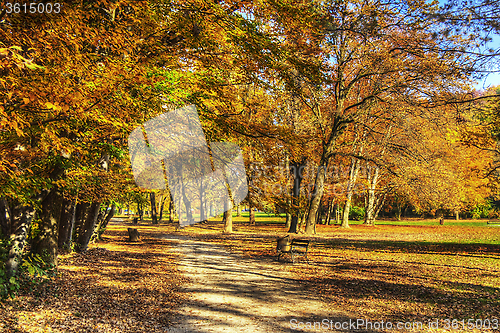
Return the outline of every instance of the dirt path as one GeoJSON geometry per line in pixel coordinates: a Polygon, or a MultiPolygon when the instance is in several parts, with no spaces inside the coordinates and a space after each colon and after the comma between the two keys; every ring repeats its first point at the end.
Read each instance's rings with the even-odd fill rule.
{"type": "Polygon", "coordinates": [[[170,240],[179,239],[175,250],[181,254],[180,266],[192,280],[186,290],[193,296],[180,311],[178,321],[168,332],[296,332],[294,318],[297,322],[320,321],[325,318],[339,320],[342,314],[330,312],[319,299],[302,291],[299,283],[293,279],[290,273],[283,270],[283,264],[275,262],[264,262],[240,257],[215,244],[190,240],[177,236],[166,236],[170,240]]]}

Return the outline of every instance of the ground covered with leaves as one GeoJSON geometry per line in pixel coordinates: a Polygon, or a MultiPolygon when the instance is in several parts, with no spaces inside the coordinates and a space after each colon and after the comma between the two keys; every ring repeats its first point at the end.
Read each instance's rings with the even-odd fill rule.
{"type": "MultiPolygon", "coordinates": [[[[399,226],[385,225],[373,227],[359,225],[347,230],[334,226],[318,226],[318,234],[311,238],[300,234],[294,237],[311,239],[310,265],[303,263],[296,264],[284,263],[300,282],[301,287],[316,295],[320,295],[332,308],[346,311],[360,319],[429,323],[438,319],[444,328],[448,320],[456,319],[461,322],[455,331],[462,331],[462,319],[465,326],[470,318],[484,329],[490,322],[484,320],[500,320],[500,228],[493,227],[441,226],[427,226],[417,225],[399,226]]],[[[286,232],[284,225],[262,225],[258,226],[236,225],[236,234],[227,235],[220,233],[221,225],[213,224],[186,228],[183,232],[207,241],[215,242],[245,256],[265,260],[275,259],[276,238],[286,232]]]]}
{"type": "MultiPolygon", "coordinates": [[[[499,319],[500,303],[500,227],[409,225],[383,225],[372,227],[358,225],[347,230],[334,226],[318,226],[318,234],[312,237],[297,234],[293,237],[311,239],[310,264],[283,262],[279,268],[293,274],[294,286],[323,300],[333,313],[340,310],[351,317],[377,321],[427,322],[438,319],[442,329],[448,320],[458,319],[460,325],[473,318],[475,325],[499,319]]],[[[286,233],[284,226],[279,224],[250,226],[235,220],[234,234],[223,234],[221,221],[199,224],[179,230],[173,225],[153,225],[143,223],[135,226],[141,235],[141,241],[133,244],[127,241],[127,225],[111,225],[104,235],[104,240],[92,246],[87,253],[62,255],[57,277],[29,291],[24,290],[14,299],[0,305],[0,332],[162,332],[174,321],[175,312],[188,297],[181,288],[187,278],[181,275],[177,265],[178,257],[172,252],[174,243],[161,237],[168,234],[187,236],[222,245],[243,257],[269,263],[276,260],[276,238],[286,233]]],[[[454,332],[470,331],[459,326],[454,332]]]]}
{"type": "Polygon", "coordinates": [[[18,297],[0,304],[0,332],[162,332],[170,325],[176,310],[186,297],[181,288],[186,279],[180,274],[176,265],[176,256],[170,251],[171,243],[167,240],[157,239],[144,232],[140,242],[134,243],[127,242],[127,229],[122,226],[110,226],[104,235],[104,239],[90,248],[86,253],[80,254],[75,253],[60,256],[57,276],[53,279],[37,286],[31,290],[21,290],[18,297]]]}

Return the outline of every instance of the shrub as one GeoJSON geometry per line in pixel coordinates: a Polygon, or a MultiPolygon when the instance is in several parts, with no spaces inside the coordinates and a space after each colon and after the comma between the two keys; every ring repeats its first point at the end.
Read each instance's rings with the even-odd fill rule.
{"type": "Polygon", "coordinates": [[[6,269],[5,264],[7,260],[10,247],[10,241],[4,239],[0,239],[0,301],[7,298],[12,297],[16,294],[19,289],[19,285],[15,277],[8,277],[6,269]]]}
{"type": "Polygon", "coordinates": [[[31,291],[36,286],[46,281],[55,275],[55,267],[44,262],[40,255],[26,252],[21,259],[22,261],[16,276],[8,277],[5,265],[8,258],[8,254],[10,247],[10,240],[0,239],[0,300],[4,300],[8,298],[14,298],[18,293],[22,289],[31,291]]]}
{"type": "Polygon", "coordinates": [[[364,207],[355,206],[351,206],[350,208],[349,215],[349,219],[358,221],[363,219],[365,215],[365,211],[364,207]]]}
{"type": "Polygon", "coordinates": [[[494,213],[494,208],[491,202],[487,200],[487,202],[480,204],[476,205],[476,206],[471,212],[472,218],[475,219],[483,218],[487,218],[493,215],[494,213]]]}

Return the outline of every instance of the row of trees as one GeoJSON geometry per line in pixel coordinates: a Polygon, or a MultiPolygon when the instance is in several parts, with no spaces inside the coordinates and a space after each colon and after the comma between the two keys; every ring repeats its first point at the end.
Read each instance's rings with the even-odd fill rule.
{"type": "MultiPolygon", "coordinates": [[[[463,130],[477,119],[475,111],[479,106],[491,111],[484,116],[495,120],[498,104],[471,94],[473,79],[499,52],[479,52],[470,46],[482,47],[481,30],[463,30],[466,25],[498,28],[482,8],[496,9],[496,5],[485,0],[468,23],[457,20],[456,5],[441,8],[421,0],[397,1],[370,0],[300,1],[124,1],[104,0],[100,1],[69,1],[61,14],[33,15],[2,12],[0,16],[0,175],[0,223],[3,236],[12,239],[6,266],[10,275],[15,274],[29,233],[31,250],[56,265],[58,250],[72,244],[76,250],[85,251],[91,238],[99,233],[116,210],[116,203],[129,201],[131,196],[141,192],[133,183],[126,142],[129,132],[146,121],[173,108],[195,103],[208,141],[231,141],[243,148],[250,188],[246,203],[252,208],[275,204],[289,213],[290,232],[297,232],[300,219],[305,221],[305,233],[314,233],[321,207],[344,206],[343,226],[347,227],[349,206],[362,187],[368,224],[373,223],[384,202],[399,204],[406,202],[421,210],[451,209],[459,211],[489,196],[482,171],[494,159],[480,148],[494,144],[495,123],[463,130]],[[271,170],[269,166],[281,166],[281,171],[271,170]]],[[[165,201],[172,212],[169,193],[149,194],[148,202],[162,211],[165,201]]],[[[231,209],[226,213],[225,230],[231,232],[231,209]]]]}

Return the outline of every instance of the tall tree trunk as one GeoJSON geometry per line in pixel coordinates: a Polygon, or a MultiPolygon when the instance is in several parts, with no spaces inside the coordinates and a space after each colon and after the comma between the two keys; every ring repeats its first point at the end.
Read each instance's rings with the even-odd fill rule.
{"type": "Polygon", "coordinates": [[[155,192],[151,192],[150,195],[151,213],[152,224],[158,224],[158,220],[156,206],[156,196],[155,192]]]}
{"type": "Polygon", "coordinates": [[[166,201],[166,196],[164,195],[163,194],[162,199],[160,204],[159,217],[159,222],[161,222],[163,217],[164,206],[166,201]]]}
{"type": "Polygon", "coordinates": [[[141,202],[137,202],[137,207],[139,218],[139,219],[142,223],[144,221],[143,218],[144,213],[143,204],[141,202]]]}
{"type": "Polygon", "coordinates": [[[288,233],[298,233],[299,219],[300,209],[299,204],[300,190],[301,184],[303,177],[302,172],[305,166],[306,159],[304,156],[300,162],[292,161],[290,171],[293,176],[292,200],[292,216],[290,226],[288,233]]]}
{"type": "Polygon", "coordinates": [[[342,219],[342,223],[341,227],[345,228],[349,228],[349,215],[354,188],[355,184],[356,184],[357,178],[359,172],[360,164],[358,159],[352,158],[351,163],[348,183],[347,186],[347,190],[346,201],[344,207],[342,219]]]}
{"type": "MultiPolygon", "coordinates": [[[[186,196],[184,187],[182,186],[181,190],[182,194],[183,202],[185,207],[186,213],[186,220],[187,224],[193,224],[193,218],[191,208],[191,204],[190,200],[186,196]]],[[[179,218],[179,222],[181,218],[181,210],[178,210],[179,218]]]]}
{"type": "Polygon", "coordinates": [[[400,203],[396,203],[396,209],[395,216],[398,221],[401,221],[402,209],[402,205],[400,203]]]}
{"type": "Polygon", "coordinates": [[[339,207],[340,209],[340,206],[338,202],[337,202],[335,206],[335,218],[336,224],[340,224],[340,217],[341,213],[339,207]]]}
{"type": "Polygon", "coordinates": [[[255,215],[254,207],[250,204],[249,205],[249,223],[250,225],[254,225],[256,224],[255,215]]]}
{"type": "Polygon", "coordinates": [[[76,200],[70,200],[64,199],[62,204],[60,220],[59,221],[58,244],[58,249],[69,251],[71,243],[72,236],[75,220],[76,200]]]}
{"type": "Polygon", "coordinates": [[[170,194],[169,211],[169,223],[173,223],[174,206],[173,205],[173,197],[171,193],[170,194]]]}
{"type": "Polygon", "coordinates": [[[332,215],[333,199],[329,202],[326,213],[325,220],[325,225],[330,225],[331,215],[332,215]]]}
{"type": "Polygon", "coordinates": [[[86,210],[87,211],[84,215],[83,222],[80,227],[77,239],[76,240],[76,245],[78,252],[85,252],[88,248],[89,243],[92,236],[94,232],[99,212],[100,208],[100,202],[95,202],[90,204],[86,210]]]}
{"type": "Polygon", "coordinates": [[[285,228],[290,229],[291,223],[291,216],[290,211],[291,205],[290,194],[289,196],[291,189],[289,188],[290,178],[290,171],[289,173],[290,168],[289,157],[288,152],[285,157],[285,161],[286,179],[285,192],[286,190],[286,215],[285,228]]]}
{"type": "Polygon", "coordinates": [[[378,184],[380,168],[377,166],[372,167],[367,167],[367,181],[368,185],[367,194],[365,201],[365,217],[364,224],[374,226],[376,216],[375,216],[377,208],[376,203],[376,188],[378,184]]]}
{"type": "Polygon", "coordinates": [[[58,228],[62,210],[63,198],[56,185],[54,186],[44,198],[41,204],[41,210],[39,216],[39,231],[34,238],[32,244],[32,251],[40,256],[44,262],[57,267],[58,232],[58,228]]]}
{"type": "Polygon", "coordinates": [[[459,215],[459,211],[457,208],[455,211],[455,217],[456,221],[459,221],[460,217],[459,215]]]}
{"type": "Polygon", "coordinates": [[[10,210],[9,204],[5,198],[1,197],[0,198],[0,238],[8,238],[11,233],[12,218],[10,210]]]}
{"type": "Polygon", "coordinates": [[[242,216],[241,210],[241,206],[242,205],[238,204],[237,209],[237,216],[240,217],[242,216]]]}
{"type": "Polygon", "coordinates": [[[107,213],[104,219],[101,224],[100,229],[105,229],[115,214],[116,210],[116,205],[114,204],[112,204],[110,209],[107,213]]]}
{"type": "Polygon", "coordinates": [[[107,206],[104,210],[100,210],[94,230],[93,234],[91,237],[91,241],[95,240],[99,240],[102,239],[101,237],[105,230],[109,222],[115,214],[116,208],[115,204],[111,204],[111,206],[107,206]]]}
{"type": "Polygon", "coordinates": [[[76,204],[74,222],[74,226],[73,239],[76,245],[76,243],[78,236],[83,228],[84,226],[86,217],[90,203],[84,202],[83,202],[81,203],[76,204]]]}
{"type": "Polygon", "coordinates": [[[376,201],[376,205],[375,203],[376,208],[374,218],[375,221],[377,219],[382,208],[385,202],[386,196],[387,196],[387,192],[385,192],[382,197],[379,196],[376,201]]]}
{"type": "Polygon", "coordinates": [[[5,268],[9,278],[16,275],[19,267],[23,250],[26,243],[27,234],[35,215],[36,211],[34,207],[17,205],[12,210],[12,215],[11,219],[12,223],[12,229],[11,239],[12,241],[5,268]]]}
{"type": "Polygon", "coordinates": [[[205,208],[206,206],[206,197],[204,196],[205,188],[201,179],[200,180],[199,188],[200,208],[199,206],[200,212],[200,216],[199,221],[205,222],[208,218],[208,215],[205,208]]]}
{"type": "Polygon", "coordinates": [[[323,195],[324,189],[324,184],[326,176],[326,170],[328,163],[326,159],[322,158],[316,177],[315,181],[314,188],[310,202],[309,209],[307,213],[305,232],[307,234],[315,234],[316,227],[317,213],[320,206],[323,195]]]}
{"type": "MultiPolygon", "coordinates": [[[[225,207],[224,218],[224,233],[231,233],[233,232],[232,215],[232,208],[228,208],[227,210],[225,207]]],[[[225,206],[229,207],[229,203],[225,203],[225,206]]]]}
{"type": "Polygon", "coordinates": [[[323,212],[324,210],[323,205],[320,204],[320,205],[317,211],[316,218],[316,224],[323,224],[323,212]]]}

